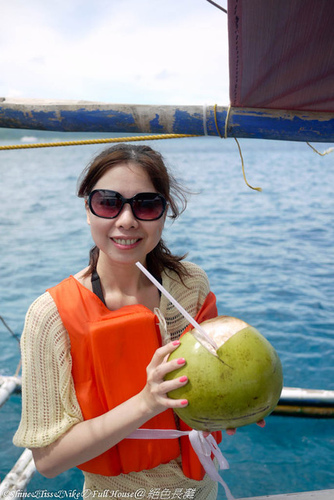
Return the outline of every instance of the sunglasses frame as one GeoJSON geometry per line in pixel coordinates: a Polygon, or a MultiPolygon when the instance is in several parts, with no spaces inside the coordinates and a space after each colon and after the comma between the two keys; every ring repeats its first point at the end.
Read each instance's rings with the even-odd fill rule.
{"type": "Polygon", "coordinates": [[[167,206],[167,202],[163,195],[159,193],[147,192],[138,193],[130,198],[125,198],[119,193],[115,191],[106,189],[96,189],[91,192],[88,197],[87,201],[90,211],[96,216],[100,218],[107,219],[112,219],[117,218],[120,214],[125,204],[127,203],[130,205],[133,215],[137,220],[144,221],[154,221],[160,219],[163,215],[165,211],[167,206]],[[122,203],[118,213],[114,216],[110,217],[105,217],[97,214],[93,208],[92,203],[92,199],[95,193],[102,192],[112,193],[117,199],[121,200],[122,203]],[[134,201],[140,197],[141,199],[148,195],[153,199],[157,197],[161,200],[162,204],[162,211],[160,215],[152,219],[146,219],[138,217],[135,213],[133,206],[134,201]]]}

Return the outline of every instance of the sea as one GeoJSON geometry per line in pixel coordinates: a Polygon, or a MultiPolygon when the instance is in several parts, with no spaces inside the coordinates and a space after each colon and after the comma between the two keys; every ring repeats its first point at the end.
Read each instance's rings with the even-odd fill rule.
{"type": "MultiPolygon", "coordinates": [[[[172,252],[181,255],[187,253],[187,259],[200,265],[208,275],[212,290],[216,295],[220,314],[238,317],[257,328],[274,346],[282,362],[285,387],[334,390],[334,155],[319,156],[306,143],[245,139],[240,140],[247,179],[250,185],[262,187],[262,193],[251,189],[244,182],[239,153],[234,139],[203,137],[144,142],[162,153],[169,168],[190,192],[186,211],[173,223],[167,220],[164,237],[172,252]]],[[[77,180],[82,170],[106,144],[0,151],[1,206],[0,315],[15,335],[20,337],[29,304],[49,287],[86,266],[92,242],[82,200],[76,197],[77,180]]],[[[334,488],[334,419],[267,416],[265,429],[252,425],[238,429],[234,437],[224,434],[220,449],[231,467],[221,474],[236,498],[242,498],[334,488]]],[[[23,450],[13,446],[12,438],[20,419],[21,396],[15,393],[0,410],[0,481],[7,474],[23,450]]],[[[100,134],[66,133],[0,129],[0,145],[41,143],[83,139],[118,138],[127,134],[100,134]]],[[[74,468],[54,479],[46,479],[36,472],[27,489],[31,496],[67,496],[81,490],[83,482],[81,472],[74,468]]],[[[13,334],[0,321],[0,374],[14,375],[20,360],[19,345],[13,334]]],[[[163,498],[156,489],[148,498],[163,498]]],[[[321,152],[330,145],[318,143],[317,147],[321,152]]],[[[226,497],[219,485],[219,500],[226,497]]]]}

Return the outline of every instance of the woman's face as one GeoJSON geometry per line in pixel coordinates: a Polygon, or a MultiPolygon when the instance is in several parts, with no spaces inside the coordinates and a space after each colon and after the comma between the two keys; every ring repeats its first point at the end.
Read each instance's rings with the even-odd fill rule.
{"type": "MultiPolygon", "coordinates": [[[[95,216],[87,206],[87,221],[90,226],[93,239],[100,252],[99,259],[107,259],[110,263],[125,264],[133,264],[139,261],[145,266],[147,254],[153,250],[160,241],[165,220],[166,212],[160,219],[152,221],[142,221],[135,218],[130,205],[126,203],[117,217],[113,219],[105,219],[95,216]]],[[[133,162],[125,162],[111,168],[97,182],[93,189],[109,189],[119,193],[126,198],[130,198],[139,193],[146,192],[157,192],[149,176],[141,166],[133,162]]]]}

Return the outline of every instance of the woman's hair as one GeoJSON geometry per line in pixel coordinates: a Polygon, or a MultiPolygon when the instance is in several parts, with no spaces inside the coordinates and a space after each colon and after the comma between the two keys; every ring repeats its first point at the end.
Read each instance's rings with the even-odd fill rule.
{"type": "MultiPolygon", "coordinates": [[[[80,177],[78,183],[78,191],[77,193],[79,197],[87,198],[100,178],[110,169],[121,163],[134,162],[143,168],[147,173],[155,189],[166,198],[170,218],[175,219],[184,211],[187,205],[186,192],[166,168],[162,155],[148,146],[144,145],[122,144],[118,144],[103,151],[85,168],[80,177]]],[[[181,261],[186,257],[173,255],[165,244],[161,238],[158,244],[147,256],[147,263],[148,269],[154,276],[159,277],[165,268],[175,271],[181,279],[189,274],[181,261]]],[[[99,250],[95,245],[90,252],[89,268],[86,273],[86,277],[95,271],[99,254],[99,250]]]]}

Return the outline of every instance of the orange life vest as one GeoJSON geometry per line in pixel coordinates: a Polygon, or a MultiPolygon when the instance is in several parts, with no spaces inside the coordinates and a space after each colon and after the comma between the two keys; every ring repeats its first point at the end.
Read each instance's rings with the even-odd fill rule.
{"type": "MultiPolygon", "coordinates": [[[[84,419],[90,419],[103,414],[140,392],[146,384],[146,369],[155,351],[162,344],[156,315],[144,306],[140,305],[127,306],[115,311],[109,310],[96,295],[85,287],[71,275],[59,284],[48,290],[54,300],[63,323],[69,334],[71,344],[72,374],[77,397],[84,419]]],[[[79,469],[96,474],[110,476],[153,468],[176,458],[181,454],[184,474],[189,477],[200,481],[204,476],[204,471],[186,436],[179,439],[139,440],[125,439],[99,456],[80,465],[79,469]]],[[[155,429],[176,429],[173,411],[168,409],[145,423],[142,428],[155,429]]],[[[196,318],[200,322],[217,315],[215,295],[211,291],[196,318]]],[[[180,430],[191,429],[180,420],[180,430]]],[[[218,443],[221,438],[221,433],[214,433],[218,443]]]]}

